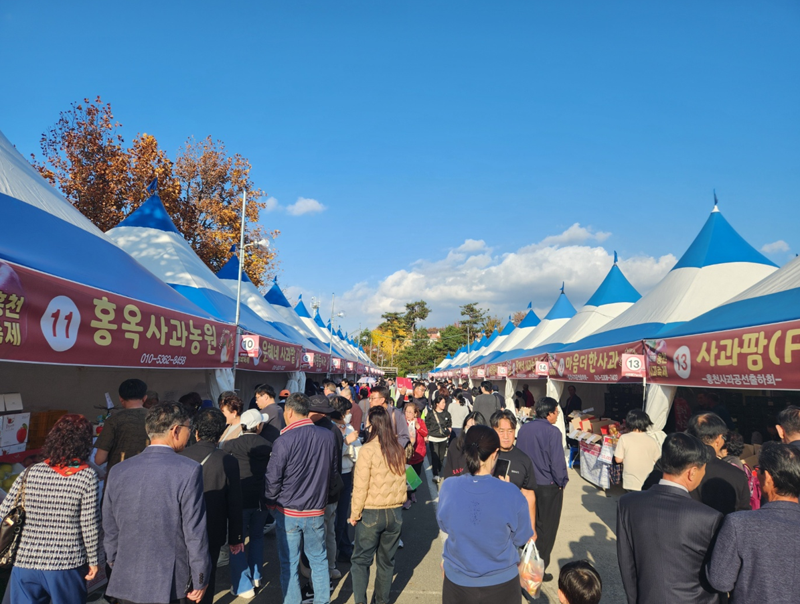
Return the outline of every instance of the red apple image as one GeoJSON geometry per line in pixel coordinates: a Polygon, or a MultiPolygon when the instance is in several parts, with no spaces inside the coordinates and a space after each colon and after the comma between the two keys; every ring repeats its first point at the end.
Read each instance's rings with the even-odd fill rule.
{"type": "Polygon", "coordinates": [[[25,442],[26,438],[27,438],[28,428],[27,424],[23,424],[21,428],[17,431],[17,439],[18,443],[22,443],[25,442]]]}

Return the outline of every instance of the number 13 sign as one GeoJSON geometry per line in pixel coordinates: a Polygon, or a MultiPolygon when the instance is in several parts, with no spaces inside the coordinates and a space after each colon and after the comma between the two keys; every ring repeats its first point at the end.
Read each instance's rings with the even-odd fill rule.
{"type": "Polygon", "coordinates": [[[644,358],[644,355],[622,354],[621,357],[621,375],[625,377],[637,377],[644,378],[646,375],[646,370],[644,358]]]}

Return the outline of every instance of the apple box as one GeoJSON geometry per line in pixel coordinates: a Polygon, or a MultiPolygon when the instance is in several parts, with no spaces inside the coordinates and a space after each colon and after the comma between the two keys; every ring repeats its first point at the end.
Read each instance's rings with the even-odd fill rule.
{"type": "Polygon", "coordinates": [[[8,446],[0,446],[0,455],[6,455],[23,452],[26,450],[26,443],[17,444],[8,446]]]}
{"type": "Polygon", "coordinates": [[[0,428],[0,447],[4,448],[20,444],[26,443],[28,439],[30,420],[30,413],[28,412],[0,416],[0,420],[2,420],[2,428],[0,428]]]}

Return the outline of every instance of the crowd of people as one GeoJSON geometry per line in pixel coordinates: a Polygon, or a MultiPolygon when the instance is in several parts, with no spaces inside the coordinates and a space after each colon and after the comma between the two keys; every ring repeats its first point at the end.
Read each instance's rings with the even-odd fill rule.
{"type": "MultiPolygon", "coordinates": [[[[218,565],[230,565],[230,594],[252,600],[264,586],[264,535],[274,531],[284,603],[328,604],[343,563],[349,564],[354,602],[366,604],[371,565],[377,567],[371,603],[389,604],[397,551],[402,548],[403,512],[413,507],[427,459],[438,495],[437,523],[444,534],[442,603],[516,602],[526,594],[520,583],[520,550],[535,548],[542,583],[554,580],[550,558],[556,540],[569,473],[561,435],[558,402],[548,396],[535,400],[526,386],[514,400],[533,413],[517,413],[487,380],[475,388],[450,381],[418,383],[408,392],[390,380],[362,387],[344,380],[308,384],[306,393],[277,392],[269,385],[256,386],[248,405],[238,393],[222,392],[214,405],[194,393],[164,403],[138,378],[120,384],[120,404],[107,418],[95,443],[93,427],[82,415],[62,416],[45,440],[43,460],[21,474],[0,506],[0,517],[24,507],[25,521],[14,547],[14,563],[5,602],[76,604],[87,600],[87,583],[96,577],[105,559],[107,601],[140,604],[214,601],[218,565]]],[[[619,500],[617,526],[619,568],[628,603],[791,602],[800,589],[800,579],[794,567],[800,523],[800,408],[790,406],[777,417],[782,443],[766,443],[753,470],[740,462],[741,442],[721,417],[708,411],[689,418],[685,431],[654,438],[646,412],[631,410],[616,452],[627,494],[619,500]]],[[[597,604],[603,591],[600,575],[587,560],[562,564],[557,580],[561,604],[597,604]]],[[[581,409],[573,387],[566,404],[581,409]]]]}

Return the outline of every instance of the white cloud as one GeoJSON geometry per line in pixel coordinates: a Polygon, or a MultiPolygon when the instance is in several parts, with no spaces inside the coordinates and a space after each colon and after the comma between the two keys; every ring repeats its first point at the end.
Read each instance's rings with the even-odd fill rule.
{"type": "Polygon", "coordinates": [[[299,197],[295,203],[287,206],[286,211],[293,216],[299,216],[312,213],[319,213],[325,210],[327,208],[318,201],[314,199],[299,197]]]}
{"type": "Polygon", "coordinates": [[[610,237],[611,233],[599,231],[593,233],[591,227],[581,227],[579,223],[575,223],[562,233],[558,235],[545,237],[539,245],[544,246],[551,246],[556,245],[558,246],[580,244],[589,241],[595,241],[601,243],[610,237]]]}
{"type": "MultiPolygon", "coordinates": [[[[576,224],[559,235],[545,237],[542,241],[507,253],[495,253],[482,241],[468,239],[439,260],[419,260],[407,268],[393,272],[377,284],[359,283],[342,297],[342,306],[348,308],[352,316],[360,314],[365,324],[376,325],[382,313],[403,310],[405,303],[420,299],[426,300],[432,310],[427,325],[443,325],[458,319],[460,305],[475,301],[503,320],[515,311],[524,309],[530,301],[538,315],[543,318],[558,297],[561,283],[565,282],[567,295],[577,309],[584,304],[598,286],[612,266],[614,254],[597,245],[580,245],[590,240],[597,242],[606,240],[611,233],[595,232],[576,224]]],[[[659,258],[640,256],[621,260],[619,266],[634,286],[643,294],[659,282],[678,260],[669,254],[659,258]]]]}
{"type": "Polygon", "coordinates": [[[765,253],[769,253],[788,252],[790,249],[789,245],[783,240],[777,240],[777,241],[763,245],[760,250],[765,253]]]}
{"type": "Polygon", "coordinates": [[[264,210],[266,212],[284,211],[293,216],[299,216],[307,214],[318,213],[322,212],[327,209],[325,205],[314,199],[309,198],[299,197],[295,203],[290,205],[284,206],[274,197],[268,197],[264,210]]]}
{"type": "Polygon", "coordinates": [[[275,197],[269,197],[266,201],[266,205],[263,211],[270,212],[278,210],[281,210],[282,208],[278,201],[275,197]]]}

